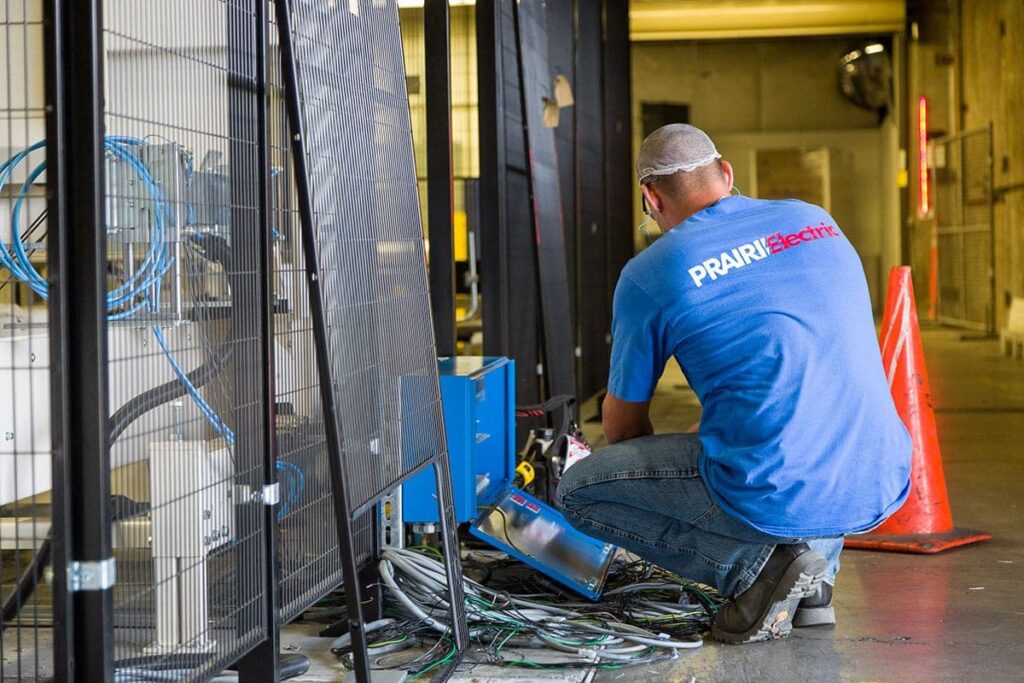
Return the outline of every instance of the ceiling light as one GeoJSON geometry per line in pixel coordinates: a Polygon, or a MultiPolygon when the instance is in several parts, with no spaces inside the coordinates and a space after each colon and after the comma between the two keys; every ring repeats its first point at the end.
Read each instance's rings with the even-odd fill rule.
{"type": "MultiPolygon", "coordinates": [[[[397,6],[400,8],[423,8],[424,4],[424,0],[397,0],[397,6]]],[[[449,4],[451,7],[464,6],[470,6],[475,5],[475,0],[449,0],[449,4]]]]}

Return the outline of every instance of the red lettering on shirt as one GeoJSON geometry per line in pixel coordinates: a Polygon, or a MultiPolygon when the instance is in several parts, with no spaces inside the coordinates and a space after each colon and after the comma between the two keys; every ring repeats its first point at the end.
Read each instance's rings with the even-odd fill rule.
{"type": "Polygon", "coordinates": [[[822,222],[817,226],[805,226],[802,231],[786,234],[779,232],[767,237],[765,243],[770,253],[774,254],[800,245],[804,243],[827,237],[836,237],[841,235],[835,227],[822,222]]]}

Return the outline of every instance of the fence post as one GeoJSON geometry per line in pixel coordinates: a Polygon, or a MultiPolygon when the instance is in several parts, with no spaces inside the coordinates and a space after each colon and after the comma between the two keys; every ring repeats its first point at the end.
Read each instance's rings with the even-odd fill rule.
{"type": "Polygon", "coordinates": [[[106,312],[107,258],[104,219],[104,147],[101,0],[47,0],[45,7],[47,132],[47,186],[50,229],[48,249],[51,304],[49,319],[52,377],[54,484],[65,495],[54,496],[54,589],[55,674],[58,680],[104,681],[113,678],[113,591],[115,567],[111,546],[110,465],[106,440],[108,420],[106,312]]]}
{"type": "MultiPolygon", "coordinates": [[[[268,9],[267,0],[253,0],[251,16],[242,3],[235,11],[237,19],[229,37],[241,58],[232,66],[238,70],[240,90],[231,97],[231,139],[238,146],[237,154],[255,154],[257,171],[254,177],[232,180],[238,193],[255,200],[255,221],[245,221],[255,228],[250,237],[257,246],[247,254],[249,261],[239,265],[254,280],[245,289],[247,302],[235,302],[236,324],[247,325],[247,333],[241,337],[256,339],[254,353],[241,362],[242,379],[258,378],[258,384],[240,387],[259,408],[253,415],[252,436],[261,455],[262,484],[265,492],[277,485],[276,466],[277,455],[275,422],[273,300],[272,282],[273,270],[270,206],[270,182],[267,85],[268,9]],[[245,70],[251,64],[245,56],[254,55],[251,74],[245,70]],[[250,318],[248,314],[255,310],[259,315],[250,318]]],[[[238,662],[238,671],[242,680],[275,682],[280,679],[280,595],[276,506],[264,504],[261,523],[264,539],[262,552],[254,546],[252,555],[261,555],[262,564],[254,573],[252,581],[264,591],[265,601],[256,607],[264,613],[252,616],[263,621],[265,639],[238,662]]]]}

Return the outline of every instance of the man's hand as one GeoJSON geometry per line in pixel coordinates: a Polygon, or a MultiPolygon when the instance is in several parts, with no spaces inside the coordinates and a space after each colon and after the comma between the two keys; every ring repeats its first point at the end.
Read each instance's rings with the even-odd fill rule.
{"type": "Polygon", "coordinates": [[[613,444],[620,441],[650,435],[654,432],[649,415],[650,401],[642,402],[635,402],[625,401],[608,392],[605,397],[602,406],[602,424],[605,437],[608,444],[613,444]]]}

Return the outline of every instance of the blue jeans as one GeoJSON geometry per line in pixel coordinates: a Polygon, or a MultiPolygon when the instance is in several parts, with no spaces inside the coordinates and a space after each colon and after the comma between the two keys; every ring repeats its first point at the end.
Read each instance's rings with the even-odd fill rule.
{"type": "Polygon", "coordinates": [[[568,470],[558,485],[557,499],[567,520],[581,532],[623,548],[682,577],[712,586],[727,598],[740,594],[751,586],[777,544],[788,544],[805,541],[830,563],[825,581],[834,585],[843,538],[804,539],[770,536],[726,514],[712,499],[697,467],[702,447],[696,434],[665,434],[632,439],[602,448],[568,470]]]}

